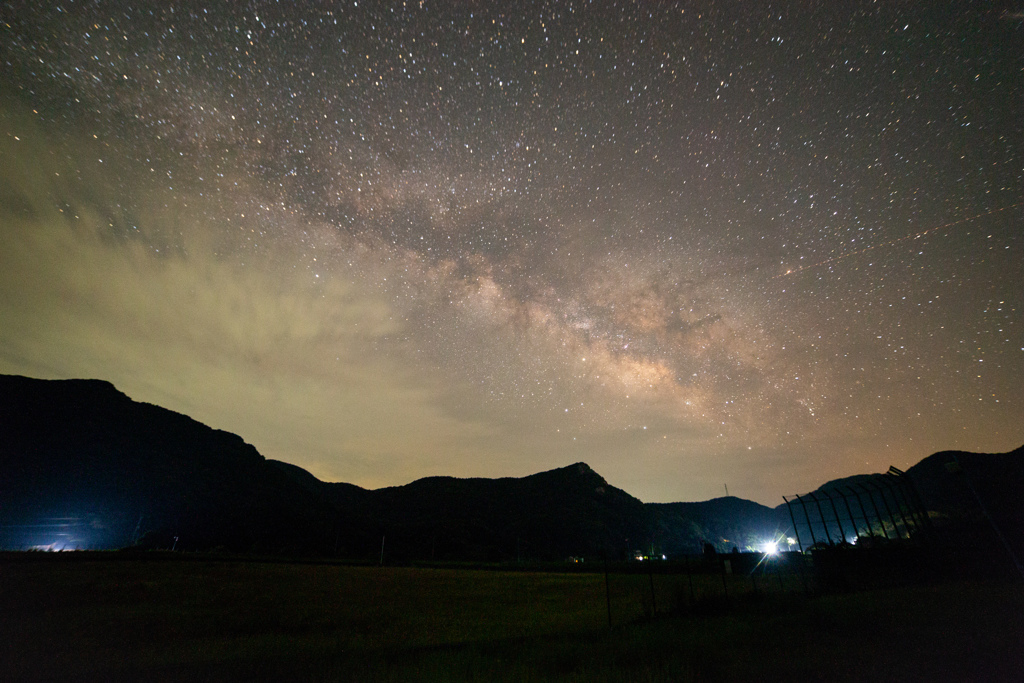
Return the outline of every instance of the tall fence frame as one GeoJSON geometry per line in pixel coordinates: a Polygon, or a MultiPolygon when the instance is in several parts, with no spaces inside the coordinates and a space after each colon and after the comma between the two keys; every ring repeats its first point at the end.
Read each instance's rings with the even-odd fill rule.
{"type": "Polygon", "coordinates": [[[928,514],[915,488],[906,473],[895,467],[890,467],[887,472],[863,477],[853,482],[838,485],[812,492],[783,497],[789,511],[795,537],[801,552],[812,547],[824,545],[831,547],[865,542],[888,541],[932,540],[934,534],[928,514]]]}

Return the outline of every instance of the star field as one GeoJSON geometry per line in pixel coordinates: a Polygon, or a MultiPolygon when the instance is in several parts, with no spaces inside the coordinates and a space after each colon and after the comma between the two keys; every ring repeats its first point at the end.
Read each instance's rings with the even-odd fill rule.
{"type": "Polygon", "coordinates": [[[1006,451],[1024,443],[1024,258],[1024,55],[1024,21],[1008,7],[920,3],[376,2],[240,4],[65,2],[0,7],[0,174],[0,371],[38,376],[107,378],[134,398],[158,403],[239,434],[267,456],[301,465],[323,479],[383,487],[428,475],[517,476],[582,461],[646,502],[705,499],[729,492],[770,504],[829,478],[911,464],[939,449],[1006,451]]]}

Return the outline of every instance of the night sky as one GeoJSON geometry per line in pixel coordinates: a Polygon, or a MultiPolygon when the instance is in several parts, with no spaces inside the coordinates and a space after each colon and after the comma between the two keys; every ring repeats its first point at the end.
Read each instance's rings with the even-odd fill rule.
{"type": "Polygon", "coordinates": [[[268,457],[296,463],[322,479],[378,488],[430,475],[520,476],[581,461],[643,501],[701,500],[729,493],[773,505],[836,477],[908,466],[937,450],[1007,451],[1024,443],[1024,15],[1011,4],[951,2],[346,2],[54,2],[0,3],[0,372],[51,378],[106,378],[134,399],[155,403],[240,435],[268,457]]]}

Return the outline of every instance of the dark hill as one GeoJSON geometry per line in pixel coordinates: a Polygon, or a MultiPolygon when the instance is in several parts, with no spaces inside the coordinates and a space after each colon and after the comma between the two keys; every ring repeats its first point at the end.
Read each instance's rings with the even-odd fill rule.
{"type": "MultiPolygon", "coordinates": [[[[571,556],[623,558],[636,551],[674,554],[698,552],[703,542],[711,542],[721,551],[756,547],[766,540],[790,533],[788,511],[730,497],[695,503],[645,504],[610,484],[583,462],[521,478],[481,479],[430,477],[399,486],[370,491],[347,483],[324,483],[302,468],[265,458],[238,436],[210,428],[180,414],[152,405],[134,402],[107,382],[88,380],[50,381],[0,375],[0,548],[55,547],[117,548],[133,544],[184,549],[222,548],[242,552],[317,554],[378,560],[383,540],[388,561],[434,560],[491,561],[562,559],[571,556]]],[[[936,519],[985,519],[978,501],[1015,536],[1024,525],[1018,493],[1024,483],[1024,448],[1007,454],[937,453],[908,471],[936,519]]],[[[854,481],[855,477],[828,483],[823,488],[854,481]]]]}
{"type": "Polygon", "coordinates": [[[520,478],[466,479],[433,476],[406,485],[359,493],[335,484],[325,484],[343,518],[375,522],[381,536],[386,536],[392,558],[468,559],[484,561],[506,561],[518,558],[559,559],[569,556],[595,556],[609,551],[617,557],[625,551],[626,539],[640,540],[647,536],[643,503],[606,482],[584,463],[520,478]]]}
{"type": "Polygon", "coordinates": [[[1021,493],[1024,489],[1024,446],[1013,451],[999,454],[984,454],[959,451],[941,451],[925,458],[907,471],[929,508],[950,515],[977,509],[979,498],[991,513],[1001,516],[1019,514],[1024,508],[1021,504],[1021,493]]]}
{"type": "Polygon", "coordinates": [[[1006,566],[1011,575],[1024,575],[1024,463],[1024,446],[1010,452],[998,454],[983,454],[958,451],[943,451],[925,458],[907,471],[934,519],[939,533],[946,543],[978,558],[990,556],[995,549],[995,561],[1006,566]]]}
{"type": "Polygon", "coordinates": [[[736,547],[743,549],[752,548],[759,549],[768,541],[777,541],[790,534],[788,515],[781,511],[747,500],[729,496],[702,502],[657,504],[648,504],[655,526],[656,545],[663,546],[668,554],[699,553],[704,542],[711,542],[720,552],[736,547]]]}
{"type": "Polygon", "coordinates": [[[350,557],[375,557],[384,536],[391,559],[505,560],[514,558],[553,559],[573,554],[594,554],[622,547],[626,538],[641,539],[645,533],[644,504],[609,484],[583,463],[518,479],[461,479],[434,476],[403,486],[370,491],[349,484],[321,482],[300,467],[266,459],[237,435],[215,430],[178,413],[132,400],[106,382],[89,380],[51,381],[0,375],[0,547],[111,548],[137,543],[157,547],[188,549],[222,548],[239,551],[341,554],[350,557]]]}
{"type": "Polygon", "coordinates": [[[149,533],[149,541],[170,546],[177,535],[179,549],[221,547],[241,551],[309,548],[325,535],[320,530],[327,510],[236,435],[210,428],[182,415],[153,405],[135,402],[106,382],[90,380],[47,381],[15,376],[0,376],[0,545],[6,547],[46,546],[63,547],[121,547],[149,533]]]}

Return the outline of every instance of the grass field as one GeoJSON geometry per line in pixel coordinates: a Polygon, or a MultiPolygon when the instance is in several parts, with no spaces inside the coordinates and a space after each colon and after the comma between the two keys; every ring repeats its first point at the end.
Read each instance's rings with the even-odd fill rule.
{"type": "Polygon", "coordinates": [[[756,596],[747,577],[729,577],[729,598],[724,597],[721,575],[694,575],[696,604],[691,606],[687,575],[612,574],[609,582],[613,625],[610,629],[603,574],[348,566],[203,560],[37,557],[0,559],[0,678],[7,680],[280,680],[685,681],[712,680],[1018,680],[1024,665],[1024,586],[1005,583],[952,583],[808,598],[798,589],[798,577],[765,577],[756,596]]]}

